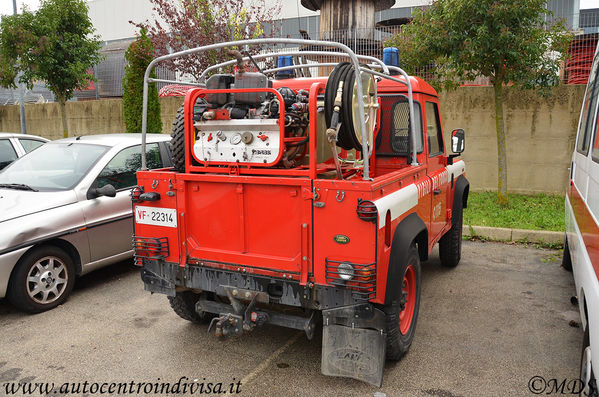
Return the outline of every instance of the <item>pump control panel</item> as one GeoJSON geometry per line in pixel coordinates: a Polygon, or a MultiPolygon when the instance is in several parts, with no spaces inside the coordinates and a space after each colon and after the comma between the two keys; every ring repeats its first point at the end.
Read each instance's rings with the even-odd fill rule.
{"type": "Polygon", "coordinates": [[[227,163],[262,164],[271,165],[276,163],[279,158],[281,148],[280,139],[280,131],[278,119],[241,119],[239,120],[213,120],[197,122],[193,125],[196,127],[196,138],[193,148],[193,154],[196,160],[202,163],[227,163]]]}

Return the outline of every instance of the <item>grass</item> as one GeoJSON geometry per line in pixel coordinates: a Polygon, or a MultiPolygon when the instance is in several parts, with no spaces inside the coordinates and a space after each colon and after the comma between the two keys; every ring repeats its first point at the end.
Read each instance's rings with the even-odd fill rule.
{"type": "Polygon", "coordinates": [[[536,230],[565,231],[564,208],[564,196],[540,194],[536,195],[509,194],[509,205],[504,207],[497,205],[497,194],[493,192],[470,192],[468,199],[468,208],[464,209],[464,224],[469,225],[536,230]]]}

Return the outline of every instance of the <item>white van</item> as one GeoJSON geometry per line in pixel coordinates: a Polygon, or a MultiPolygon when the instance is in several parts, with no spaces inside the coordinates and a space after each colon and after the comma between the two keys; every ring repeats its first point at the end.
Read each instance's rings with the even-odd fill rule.
{"type": "Polygon", "coordinates": [[[599,397],[595,375],[599,372],[599,198],[599,119],[598,115],[599,101],[599,51],[596,50],[582,107],[575,148],[573,155],[570,174],[570,180],[565,200],[566,210],[566,238],[564,250],[563,267],[573,271],[584,335],[581,357],[580,377],[585,387],[581,395],[599,397]]]}

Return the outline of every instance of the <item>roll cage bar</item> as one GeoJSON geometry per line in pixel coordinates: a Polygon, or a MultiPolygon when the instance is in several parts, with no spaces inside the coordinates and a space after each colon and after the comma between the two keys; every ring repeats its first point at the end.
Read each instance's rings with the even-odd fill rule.
{"type": "MultiPolygon", "coordinates": [[[[257,54],[253,59],[261,59],[271,57],[289,55],[320,55],[349,57],[354,69],[377,76],[404,84],[408,89],[408,95],[410,119],[414,121],[413,92],[408,74],[400,68],[386,65],[377,58],[357,55],[347,46],[341,43],[329,41],[282,38],[262,38],[260,39],[250,39],[226,42],[208,45],[177,52],[158,57],[151,61],[144,74],[142,122],[141,165],[141,170],[147,170],[146,147],[148,88],[148,84],[152,82],[162,82],[204,87],[204,83],[191,83],[151,78],[150,75],[157,64],[163,61],[211,50],[235,46],[240,47],[250,45],[271,44],[325,46],[336,48],[344,52],[312,51],[294,51],[263,54],[257,54]],[[359,59],[369,60],[382,69],[383,73],[360,66],[359,59]],[[405,80],[399,79],[388,74],[390,69],[400,73],[405,80]]],[[[362,137],[362,152],[364,157],[363,180],[370,180],[369,171],[369,161],[371,152],[369,147],[364,115],[365,111],[363,101],[358,101],[358,116],[360,120],[360,126],[362,137]]],[[[412,159],[411,165],[418,165],[416,154],[416,134],[415,123],[411,123],[410,136],[412,159]]],[[[267,70],[269,73],[278,71],[306,67],[332,66],[336,64],[326,63],[312,63],[314,64],[297,65],[267,70]]],[[[207,73],[213,70],[236,63],[236,61],[228,61],[206,68],[199,79],[203,82],[207,73]]],[[[355,78],[357,92],[362,92],[362,78],[355,78]]]]}

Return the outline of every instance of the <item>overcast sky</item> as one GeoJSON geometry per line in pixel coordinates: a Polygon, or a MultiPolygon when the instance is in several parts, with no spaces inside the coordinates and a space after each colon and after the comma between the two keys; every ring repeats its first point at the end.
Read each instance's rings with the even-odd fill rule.
{"type": "MultiPolygon", "coordinates": [[[[12,0],[0,0],[0,15],[9,14],[13,14],[13,9],[12,0]]],[[[33,10],[39,7],[40,0],[16,0],[17,4],[17,8],[20,13],[23,5],[27,5],[31,9],[33,10]]],[[[583,9],[591,8],[595,8],[599,7],[597,0],[580,0],[580,8],[583,9]]]]}

